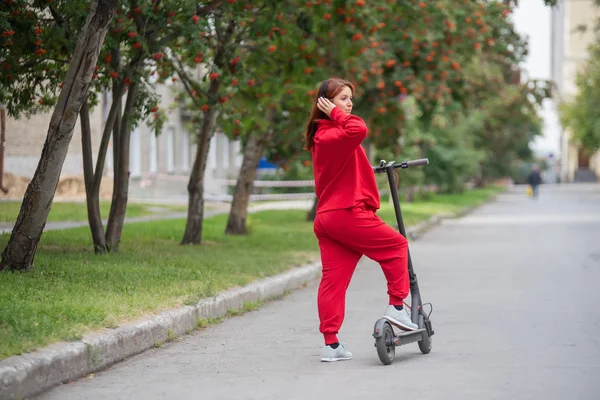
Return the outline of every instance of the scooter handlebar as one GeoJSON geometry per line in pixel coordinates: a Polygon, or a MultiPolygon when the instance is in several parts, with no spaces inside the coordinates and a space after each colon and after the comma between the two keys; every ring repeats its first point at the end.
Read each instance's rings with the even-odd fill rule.
{"type": "Polygon", "coordinates": [[[406,167],[402,167],[404,168],[407,168],[421,166],[430,164],[428,158],[422,158],[424,159],[419,159],[407,161],[406,163],[406,167]]]}
{"type": "Polygon", "coordinates": [[[430,164],[428,158],[419,159],[406,161],[398,163],[394,162],[394,161],[386,163],[386,160],[381,160],[379,166],[373,167],[375,173],[382,172],[390,168],[401,168],[405,169],[407,168],[421,166],[430,164]]]}

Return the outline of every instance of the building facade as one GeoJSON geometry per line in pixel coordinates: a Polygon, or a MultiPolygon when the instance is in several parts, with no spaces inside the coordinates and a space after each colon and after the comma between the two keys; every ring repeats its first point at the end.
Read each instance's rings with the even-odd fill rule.
{"type": "MultiPolygon", "coordinates": [[[[600,11],[595,5],[593,0],[561,0],[552,10],[551,16],[552,20],[551,41],[552,56],[551,61],[551,73],[555,88],[554,98],[558,103],[572,99],[577,93],[575,82],[577,72],[588,57],[588,48],[595,38],[593,31],[600,15],[600,11]],[[585,26],[585,31],[579,28],[585,26]]],[[[600,176],[600,151],[592,155],[586,154],[572,139],[572,134],[569,129],[561,128],[561,178],[562,182],[596,181],[600,176]]]]}
{"type": "MultiPolygon", "coordinates": [[[[185,125],[186,117],[178,108],[174,108],[169,114],[163,130],[158,136],[143,120],[131,133],[130,152],[130,196],[146,199],[178,198],[182,200],[187,197],[187,183],[195,157],[195,132],[187,132],[185,125]]],[[[8,117],[6,124],[6,142],[4,171],[31,179],[37,166],[50,123],[51,113],[45,113],[29,117],[23,116],[19,119],[8,117]]],[[[205,190],[207,197],[220,196],[227,191],[220,182],[222,178],[236,176],[241,163],[240,141],[231,141],[221,132],[217,132],[211,141],[205,179],[205,190]]],[[[61,177],[83,177],[83,163],[80,121],[78,120],[63,168],[61,177]]],[[[97,152],[112,100],[109,92],[101,96],[98,106],[90,114],[93,152],[97,152]]],[[[156,89],[161,98],[161,108],[168,109],[175,96],[174,84],[157,85],[156,89]]],[[[104,174],[105,178],[112,179],[113,173],[112,140],[108,150],[104,174]]]]}

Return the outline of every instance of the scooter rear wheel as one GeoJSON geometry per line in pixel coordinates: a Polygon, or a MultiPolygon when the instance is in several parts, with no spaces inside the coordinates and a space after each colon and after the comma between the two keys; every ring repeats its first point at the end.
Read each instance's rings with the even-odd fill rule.
{"type": "Polygon", "coordinates": [[[384,365],[388,365],[392,364],[395,358],[394,332],[390,324],[386,322],[383,328],[383,334],[379,337],[376,338],[375,346],[376,346],[378,355],[381,361],[384,365]]]}

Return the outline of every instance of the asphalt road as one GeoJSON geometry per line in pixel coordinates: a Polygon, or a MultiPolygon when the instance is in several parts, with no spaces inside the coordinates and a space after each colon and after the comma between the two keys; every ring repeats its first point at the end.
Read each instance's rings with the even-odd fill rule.
{"type": "Polygon", "coordinates": [[[596,400],[600,398],[600,231],[600,184],[542,187],[540,200],[533,201],[525,197],[525,188],[517,188],[462,219],[448,221],[411,243],[411,251],[424,300],[434,304],[432,318],[435,330],[432,353],[422,356],[416,343],[398,348],[395,362],[389,366],[382,365],[373,346],[372,328],[386,305],[385,281],[379,266],[366,258],[359,266],[348,291],[346,320],[340,335],[354,354],[354,360],[335,363],[320,363],[319,358],[322,339],[319,333],[316,306],[316,283],[244,316],[227,319],[222,323],[184,337],[179,341],[134,357],[93,376],[56,388],[38,398],[46,400],[62,399],[363,399],[374,396],[420,400],[433,399],[477,399],[596,400]]]}

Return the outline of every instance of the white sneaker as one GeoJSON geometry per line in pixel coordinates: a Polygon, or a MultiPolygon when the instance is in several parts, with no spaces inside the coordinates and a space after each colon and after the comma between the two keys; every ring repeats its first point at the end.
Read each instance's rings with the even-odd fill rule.
{"type": "Polygon", "coordinates": [[[324,362],[332,362],[339,361],[348,360],[352,359],[352,353],[348,351],[345,344],[340,342],[339,346],[335,349],[329,346],[324,346],[322,350],[321,361],[324,362]]]}
{"type": "Polygon", "coordinates": [[[408,331],[413,331],[418,330],[418,326],[412,322],[406,308],[403,308],[403,310],[398,310],[392,305],[388,305],[385,310],[384,317],[394,325],[403,330],[408,331]]]}

